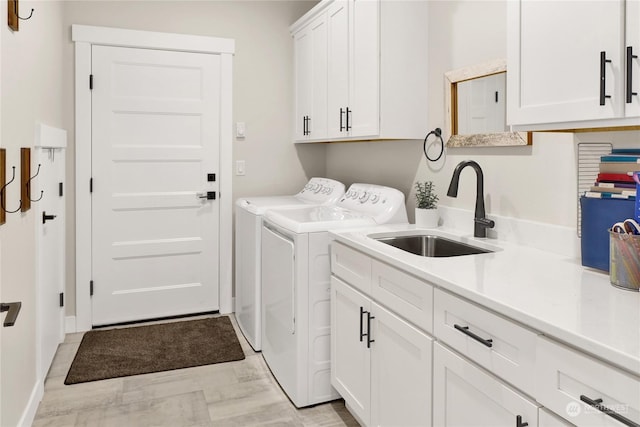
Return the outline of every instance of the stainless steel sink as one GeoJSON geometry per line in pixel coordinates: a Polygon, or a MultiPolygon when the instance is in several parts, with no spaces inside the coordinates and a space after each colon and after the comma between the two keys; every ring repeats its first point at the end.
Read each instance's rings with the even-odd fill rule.
{"type": "Polygon", "coordinates": [[[486,249],[456,241],[443,237],[435,235],[412,235],[408,236],[378,237],[371,237],[376,240],[414,254],[427,257],[448,257],[489,253],[494,251],[486,249]]]}

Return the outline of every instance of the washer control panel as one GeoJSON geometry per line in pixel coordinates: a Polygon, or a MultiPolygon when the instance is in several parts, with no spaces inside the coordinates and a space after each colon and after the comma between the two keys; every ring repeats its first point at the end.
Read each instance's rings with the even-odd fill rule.
{"type": "Polygon", "coordinates": [[[344,194],[345,188],[344,184],[334,180],[326,178],[313,177],[296,196],[296,197],[310,202],[331,205],[335,204],[344,194]]]}

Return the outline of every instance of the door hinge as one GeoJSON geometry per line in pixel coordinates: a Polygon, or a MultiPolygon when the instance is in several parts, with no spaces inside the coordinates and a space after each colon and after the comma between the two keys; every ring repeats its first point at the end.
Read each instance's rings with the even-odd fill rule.
{"type": "Polygon", "coordinates": [[[94,192],[93,191],[93,178],[90,178],[89,187],[90,193],[94,192]]]}
{"type": "Polygon", "coordinates": [[[89,89],[92,90],[93,88],[93,74],[90,74],[89,79],[89,89]]]}
{"type": "Polygon", "coordinates": [[[90,282],[90,296],[93,296],[94,294],[94,283],[92,279],[90,282]]]}
{"type": "Polygon", "coordinates": [[[59,305],[60,307],[64,307],[64,294],[62,291],[59,295],[59,305]]]}

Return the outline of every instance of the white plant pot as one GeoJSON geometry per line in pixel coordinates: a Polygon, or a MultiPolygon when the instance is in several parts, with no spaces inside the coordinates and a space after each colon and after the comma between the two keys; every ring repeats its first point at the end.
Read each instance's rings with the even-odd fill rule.
{"type": "Polygon", "coordinates": [[[423,228],[434,228],[438,227],[439,215],[437,208],[431,209],[415,208],[415,222],[416,226],[423,228]]]}

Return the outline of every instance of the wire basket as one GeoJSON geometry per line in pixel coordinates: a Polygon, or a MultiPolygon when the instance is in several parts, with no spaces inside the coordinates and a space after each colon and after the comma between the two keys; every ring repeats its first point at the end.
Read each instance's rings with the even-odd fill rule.
{"type": "Polygon", "coordinates": [[[613,232],[609,229],[610,239],[610,281],[614,286],[629,290],[640,291],[640,235],[613,232]]]}

